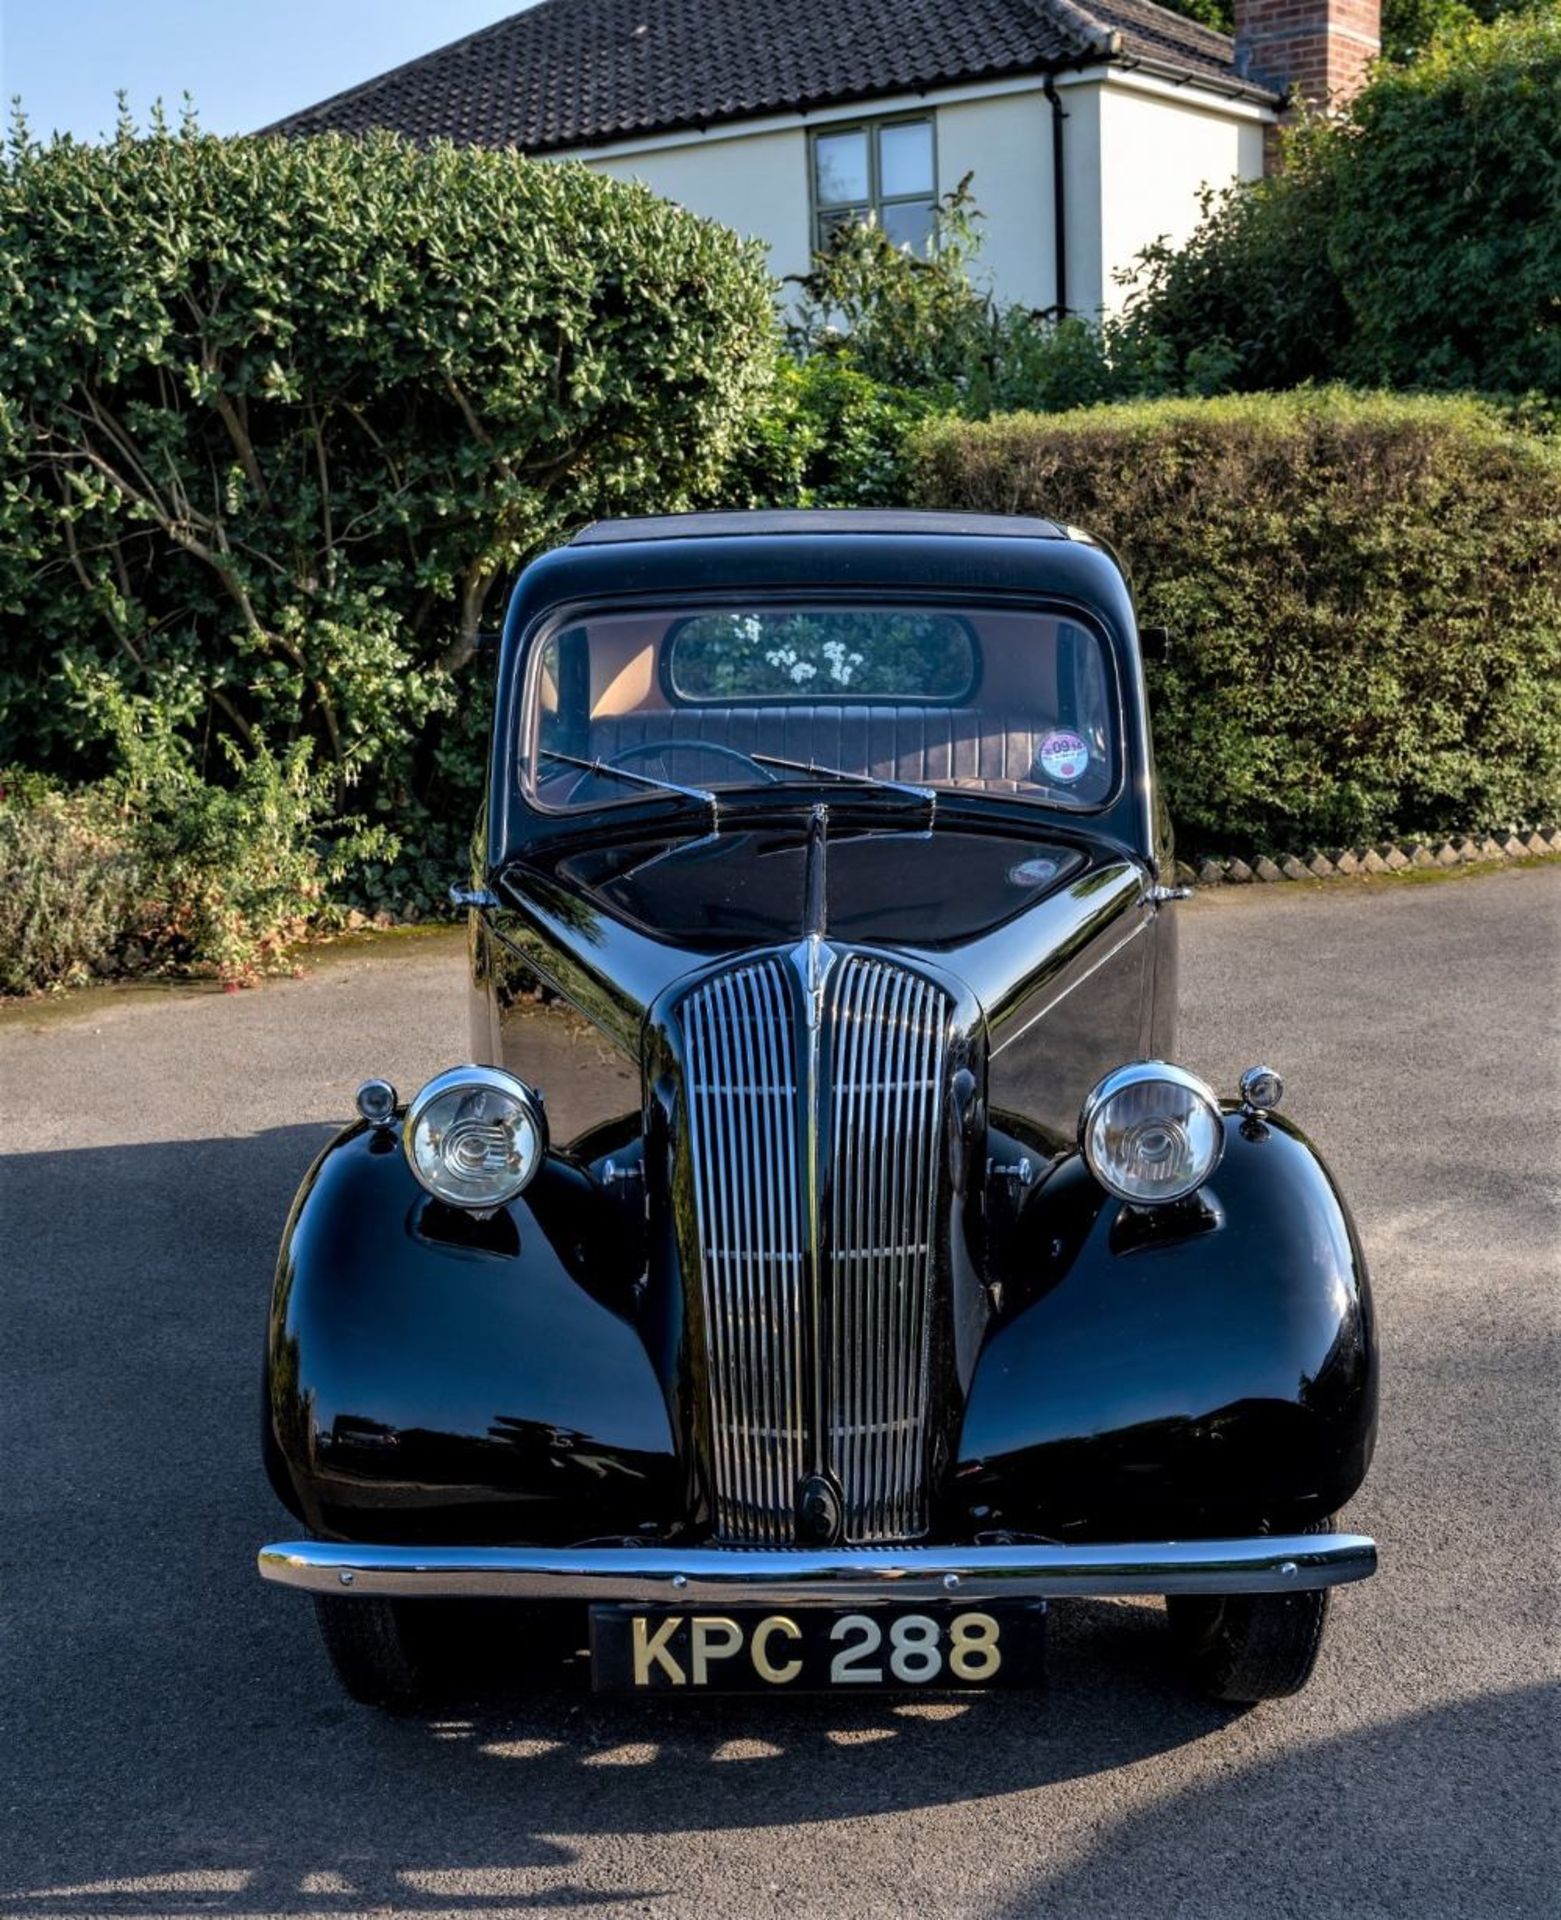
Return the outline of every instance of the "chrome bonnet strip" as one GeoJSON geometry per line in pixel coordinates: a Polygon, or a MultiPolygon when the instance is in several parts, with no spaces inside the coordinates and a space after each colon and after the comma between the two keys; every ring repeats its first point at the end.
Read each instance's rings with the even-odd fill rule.
{"type": "Polygon", "coordinates": [[[1367,1536],[1306,1534],[1159,1543],[868,1548],[825,1550],[634,1547],[421,1547],[290,1541],[267,1545],[259,1553],[259,1572],[266,1581],[306,1591],[366,1596],[527,1598],[662,1605],[838,1603],[869,1599],[908,1601],[1293,1592],[1355,1582],[1376,1572],[1376,1544],[1367,1536]]]}

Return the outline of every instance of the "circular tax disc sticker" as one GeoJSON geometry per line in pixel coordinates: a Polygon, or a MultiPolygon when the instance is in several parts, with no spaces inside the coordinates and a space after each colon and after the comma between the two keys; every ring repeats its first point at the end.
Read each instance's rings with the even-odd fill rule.
{"type": "Polygon", "coordinates": [[[1009,870],[1008,878],[1012,884],[1028,888],[1047,884],[1058,872],[1058,861],[1043,857],[1036,857],[1019,862],[1009,870]]]}
{"type": "Polygon", "coordinates": [[[1044,737],[1038,750],[1037,760],[1041,770],[1048,780],[1063,784],[1075,783],[1086,771],[1089,761],[1089,745],[1078,733],[1057,729],[1044,737]]]}

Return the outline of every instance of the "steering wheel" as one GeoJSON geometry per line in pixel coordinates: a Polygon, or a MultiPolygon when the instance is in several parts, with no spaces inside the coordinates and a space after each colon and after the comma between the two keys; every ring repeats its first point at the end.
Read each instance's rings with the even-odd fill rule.
{"type": "MultiPolygon", "coordinates": [[[[680,754],[699,754],[736,762],[765,783],[777,783],[778,774],[739,750],[720,742],[672,737],[664,741],[640,742],[624,748],[601,763],[603,769],[628,768],[635,762],[661,760],[680,754]]],[[[565,805],[573,805],[581,792],[600,776],[593,770],[582,773],[571,789],[565,805]]],[[[691,786],[699,784],[696,780],[688,779],[678,784],[691,786]]],[[[672,776],[663,767],[660,777],[670,780],[672,776]]]]}

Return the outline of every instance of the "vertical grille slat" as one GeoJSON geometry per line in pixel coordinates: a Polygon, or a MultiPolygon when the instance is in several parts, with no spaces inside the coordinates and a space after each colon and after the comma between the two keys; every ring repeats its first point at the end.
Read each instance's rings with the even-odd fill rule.
{"type": "MultiPolygon", "coordinates": [[[[939,1165],[937,1142],[951,1005],[943,988],[875,954],[847,953],[832,974],[820,1064],[830,1091],[819,1171],[826,1269],[823,1278],[826,1430],[817,1440],[842,1492],[844,1537],[852,1545],[916,1537],[928,1527],[925,1461],[939,1165]]],[[[735,1544],[783,1544],[794,1539],[796,1488],[811,1463],[806,1415],[803,1172],[799,1159],[799,1029],[784,959],[769,956],[708,978],[688,995],[682,1007],[699,1284],[707,1352],[710,1462],[717,1534],[735,1544]]]]}
{"type": "Polygon", "coordinates": [[[683,1012],[688,1081],[687,1098],[709,1386],[712,1470],[717,1533],[733,1541],[783,1545],[792,1538],[793,1491],[803,1471],[801,1225],[794,1136],[797,1083],[785,980],[773,960],[717,976],[690,995],[683,1012]]]}
{"type": "Polygon", "coordinates": [[[847,956],[834,1005],[832,1063],[835,1079],[831,1221],[834,1341],[829,1396],[831,1454],[843,1485],[846,1539],[855,1544],[912,1537],[926,1529],[925,1454],[938,1159],[936,1148],[950,1006],[942,990],[916,974],[869,956],[847,956]]]}

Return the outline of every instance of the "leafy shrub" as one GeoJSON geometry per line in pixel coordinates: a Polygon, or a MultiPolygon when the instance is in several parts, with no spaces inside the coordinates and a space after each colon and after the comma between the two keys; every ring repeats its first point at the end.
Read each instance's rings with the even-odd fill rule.
{"type": "Polygon", "coordinates": [[[725,507],[893,505],[904,493],[903,456],[912,429],[941,410],[941,394],[891,386],[865,373],[848,351],[840,350],[799,363],[782,357],[768,407],[724,478],[717,499],[725,507]]]}
{"type": "Polygon", "coordinates": [[[1210,200],[1201,226],[1183,249],[1148,249],[1127,330],[1169,352],[1171,377],[1183,384],[1192,354],[1220,345],[1231,355],[1230,384],[1253,391],[1333,378],[1404,387],[1561,392],[1561,10],[1505,18],[1442,38],[1410,66],[1379,66],[1343,121],[1306,123],[1287,139],[1283,171],[1210,200]]]}
{"type": "Polygon", "coordinates": [[[1389,833],[1475,827],[1561,814],[1561,446],[1517,431],[1494,409],[1471,399],[1391,397],[1326,390],[1252,398],[1148,402],[1059,416],[940,422],[922,431],[912,455],[916,495],[924,505],[1049,515],[1087,528],[1116,547],[1136,588],[1142,618],[1172,628],[1172,657],[1150,671],[1158,755],[1171,811],[1190,842],[1205,848],[1339,844],[1389,833]]]}
{"type": "Polygon", "coordinates": [[[1338,213],[1329,251],[1354,323],[1342,370],[1356,379],[1399,386],[1476,387],[1518,393],[1534,388],[1561,396],[1561,10],[1506,19],[1437,41],[1413,66],[1383,69],[1355,104],[1337,175],[1338,213]]]}
{"type": "MultiPolygon", "coordinates": [[[[968,175],[936,208],[933,243],[925,254],[899,247],[875,224],[842,223],[798,282],[801,297],[788,329],[788,344],[800,367],[796,406],[819,430],[824,450],[856,425],[856,414],[868,421],[876,463],[865,470],[868,487],[888,497],[882,477],[899,478],[890,435],[910,424],[913,404],[980,417],[1021,407],[1047,412],[1170,390],[1176,356],[1148,332],[1003,303],[971,276],[979,263],[981,217],[968,175]],[[829,382],[833,372],[867,386],[872,398],[829,382]]],[[[827,486],[842,498],[864,503],[864,492],[846,493],[861,476],[849,458],[828,470],[827,486]]],[[[1208,384],[1208,357],[1189,356],[1187,383],[1195,391],[1208,384]]]]}
{"type": "Polygon", "coordinates": [[[307,929],[339,922],[344,910],[331,897],[359,864],[395,854],[389,834],[339,819],[334,776],[311,768],[309,742],[297,741],[278,755],[258,738],[246,755],[229,745],[233,766],[231,784],[219,787],[196,774],[192,750],[151,700],[126,695],[104,675],[97,689],[116,735],[118,770],[111,779],[65,792],[37,773],[14,772],[0,779],[0,992],[25,992],[80,984],[94,976],[153,971],[195,972],[242,983],[276,967],[307,929]]]}
{"type": "Polygon", "coordinates": [[[340,917],[330,895],[363,860],[399,850],[389,831],[340,818],[337,782],[330,770],[312,768],[310,742],[299,739],[278,754],[259,736],[244,750],[224,741],[230,764],[230,783],[221,787],[199,776],[192,751],[154,701],[125,695],[107,675],[77,676],[84,691],[96,695],[116,741],[118,770],[106,787],[115,796],[122,829],[139,862],[140,884],[133,924],[127,929],[137,950],[135,964],[192,967],[238,981],[269,970],[310,927],[340,917]]]}
{"type": "Polygon", "coordinates": [[[14,775],[0,779],[0,992],[19,993],[86,982],[97,972],[109,970],[135,916],[143,870],[108,796],[93,789],[66,796],[41,782],[20,780],[14,775]]]}
{"type": "Polygon", "coordinates": [[[939,202],[927,251],[898,246],[876,222],[843,221],[834,228],[825,247],[814,254],[809,273],[793,278],[799,294],[787,332],[788,346],[799,361],[848,350],[855,365],[872,380],[901,389],[955,389],[985,350],[990,329],[991,303],[972,282],[970,270],[980,248],[979,215],[968,176],[939,202]]]}
{"type": "Polygon", "coordinates": [[[636,186],[498,151],[414,146],[393,137],[225,140],[158,129],[143,140],[127,130],[104,148],[15,140],[0,170],[0,673],[0,758],[81,777],[113,776],[115,734],[98,709],[105,676],[127,696],[151,700],[193,750],[201,782],[229,785],[234,747],[246,767],[309,742],[340,798],[355,775],[368,813],[469,833],[477,760],[468,736],[482,725],[464,688],[474,640],[517,566],[572,525],[601,513],[674,508],[715,487],[771,384],[776,336],[770,284],[757,251],[636,186]]]}
{"type": "Polygon", "coordinates": [[[1330,122],[1306,121],[1285,133],[1283,169],[1261,180],[1216,193],[1205,188],[1201,222],[1179,249],[1160,242],[1144,250],[1119,330],[1143,359],[1157,360],[1171,391],[1183,382],[1212,391],[1219,385],[1245,391],[1279,389],[1336,378],[1352,327],[1348,306],[1329,252],[1337,221],[1339,130],[1330,122]],[[1213,352],[1222,357],[1221,382],[1197,382],[1194,369],[1213,352]]]}

